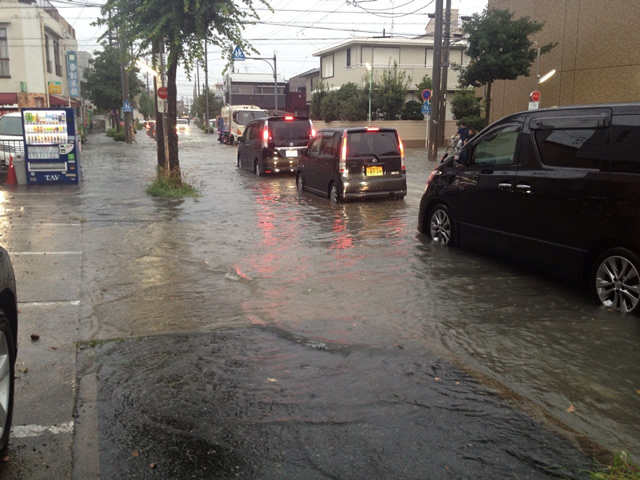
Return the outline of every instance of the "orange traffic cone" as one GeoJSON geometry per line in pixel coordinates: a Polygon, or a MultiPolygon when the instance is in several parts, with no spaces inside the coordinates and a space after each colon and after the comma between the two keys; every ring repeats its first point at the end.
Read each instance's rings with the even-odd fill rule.
{"type": "Polygon", "coordinates": [[[16,185],[18,184],[15,169],[13,162],[13,155],[10,155],[9,164],[7,174],[7,176],[5,184],[8,185],[16,185]]]}

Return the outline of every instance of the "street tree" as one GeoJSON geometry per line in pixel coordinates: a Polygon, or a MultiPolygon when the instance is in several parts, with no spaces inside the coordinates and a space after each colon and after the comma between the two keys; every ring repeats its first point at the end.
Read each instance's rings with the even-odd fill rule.
{"type": "Polygon", "coordinates": [[[467,37],[467,47],[465,52],[470,58],[470,63],[466,66],[456,66],[460,73],[459,81],[462,86],[477,86],[487,85],[486,104],[485,113],[487,122],[490,116],[491,87],[495,80],[514,80],[520,76],[528,76],[531,65],[536,60],[538,47],[541,54],[545,54],[555,47],[556,43],[548,43],[542,46],[537,46],[531,36],[543,29],[544,23],[532,21],[527,17],[522,17],[514,20],[514,14],[507,10],[487,8],[481,13],[472,15],[471,19],[463,22],[463,35],[467,37]]]}
{"type": "Polygon", "coordinates": [[[400,115],[407,96],[408,87],[411,82],[411,77],[407,75],[404,70],[399,70],[396,61],[393,66],[384,70],[380,76],[379,81],[376,81],[373,91],[373,102],[375,105],[375,111],[379,113],[384,120],[396,120],[400,115]]]}
{"type": "Polygon", "coordinates": [[[458,124],[464,124],[479,132],[486,124],[485,120],[482,116],[482,99],[476,95],[475,89],[458,90],[453,96],[451,103],[451,111],[454,118],[458,120],[458,124]]]}
{"type": "MultiPolygon", "coordinates": [[[[85,84],[87,97],[94,103],[99,110],[109,113],[112,116],[115,127],[119,130],[119,121],[117,112],[122,108],[123,101],[122,94],[122,84],[120,72],[120,67],[122,59],[120,50],[111,46],[104,44],[102,51],[95,51],[93,61],[85,72],[85,84]]],[[[131,76],[130,87],[130,91],[133,98],[142,91],[142,84],[135,75],[137,70],[134,66],[131,71],[135,74],[131,76]]]]}
{"type": "MultiPolygon", "coordinates": [[[[191,115],[204,120],[207,107],[207,97],[206,92],[203,91],[194,101],[191,108],[191,115]]],[[[208,96],[208,115],[209,119],[215,119],[217,115],[219,115],[223,105],[221,101],[216,97],[213,90],[209,89],[208,96]]]]}
{"type": "MultiPolygon", "coordinates": [[[[197,60],[204,61],[204,41],[221,48],[224,57],[231,63],[233,47],[237,45],[247,53],[258,53],[242,36],[244,26],[260,18],[253,3],[263,5],[271,9],[266,0],[107,0],[101,9],[102,17],[95,23],[107,27],[108,32],[117,31],[121,45],[133,48],[135,59],[151,53],[153,68],[159,69],[157,57],[165,49],[168,97],[167,132],[169,158],[165,162],[162,144],[158,141],[158,174],[168,176],[178,185],[182,182],[178,153],[178,139],[176,130],[177,98],[176,80],[178,65],[182,65],[189,77],[197,60]]],[[[161,124],[161,118],[158,114],[157,123],[161,124]]]]}
{"type": "Polygon", "coordinates": [[[136,100],[137,101],[138,109],[145,119],[152,117],[154,113],[154,106],[153,99],[144,89],[138,96],[136,100]]]}

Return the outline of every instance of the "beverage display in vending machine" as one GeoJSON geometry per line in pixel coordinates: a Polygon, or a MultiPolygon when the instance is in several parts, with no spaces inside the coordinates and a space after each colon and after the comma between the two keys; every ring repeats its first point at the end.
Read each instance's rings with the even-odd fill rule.
{"type": "Polygon", "coordinates": [[[56,108],[38,109],[26,109],[22,111],[25,151],[25,159],[28,184],[47,184],[54,183],[77,184],[80,179],[79,146],[80,139],[76,132],[75,113],[72,108],[56,108]]]}

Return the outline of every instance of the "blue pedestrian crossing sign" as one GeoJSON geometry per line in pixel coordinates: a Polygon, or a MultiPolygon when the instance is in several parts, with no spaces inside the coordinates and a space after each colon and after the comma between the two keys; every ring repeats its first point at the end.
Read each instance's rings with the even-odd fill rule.
{"type": "Polygon", "coordinates": [[[236,46],[233,52],[233,60],[242,61],[244,61],[246,58],[244,53],[240,47],[241,46],[236,46]]]}
{"type": "Polygon", "coordinates": [[[123,106],[122,111],[125,112],[131,112],[133,111],[133,107],[132,106],[128,100],[125,100],[123,106]]]}
{"type": "Polygon", "coordinates": [[[431,112],[431,106],[429,102],[424,102],[421,108],[421,113],[424,114],[430,114],[431,112]]]}

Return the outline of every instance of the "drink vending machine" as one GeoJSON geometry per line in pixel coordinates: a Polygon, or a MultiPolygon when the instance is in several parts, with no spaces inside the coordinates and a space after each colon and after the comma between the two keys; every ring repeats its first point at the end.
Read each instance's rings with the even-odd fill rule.
{"type": "Polygon", "coordinates": [[[79,136],[76,132],[76,124],[75,113],[72,108],[36,108],[22,110],[23,131],[25,148],[25,159],[28,184],[78,184],[80,180],[79,136]]]}

